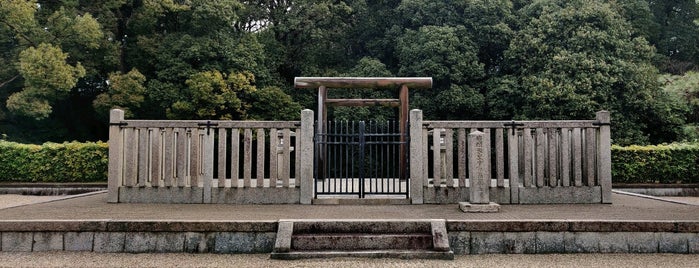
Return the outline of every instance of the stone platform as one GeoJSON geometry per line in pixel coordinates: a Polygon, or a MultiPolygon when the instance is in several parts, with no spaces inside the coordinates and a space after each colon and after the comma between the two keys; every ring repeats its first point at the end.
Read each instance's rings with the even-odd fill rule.
{"type": "Polygon", "coordinates": [[[451,249],[456,254],[511,253],[616,252],[652,252],[699,253],[699,206],[675,203],[613,193],[613,204],[558,205],[501,205],[499,213],[463,213],[457,205],[291,205],[111,204],[106,202],[106,194],[101,193],[48,202],[0,209],[0,251],[38,251],[55,250],[109,252],[198,252],[225,253],[267,253],[273,251],[280,219],[295,219],[307,221],[337,221],[390,222],[399,225],[403,222],[436,219],[445,220],[451,249]]]}

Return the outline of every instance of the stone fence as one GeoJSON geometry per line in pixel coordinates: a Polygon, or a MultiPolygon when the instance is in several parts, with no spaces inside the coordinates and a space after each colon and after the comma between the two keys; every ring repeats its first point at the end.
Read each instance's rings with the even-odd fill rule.
{"type": "Polygon", "coordinates": [[[214,121],[124,120],[123,110],[111,110],[110,120],[109,161],[109,202],[198,203],[253,203],[257,204],[274,203],[310,203],[311,195],[301,195],[301,190],[312,190],[313,128],[313,111],[304,111],[304,120],[284,122],[274,121],[214,121]],[[300,187],[305,183],[309,188],[300,187]]]}
{"type": "Polygon", "coordinates": [[[411,110],[411,146],[410,157],[411,197],[413,203],[454,203],[469,199],[469,167],[477,158],[469,155],[467,134],[478,130],[485,135],[483,150],[485,176],[491,179],[490,200],[498,203],[511,204],[540,203],[611,203],[611,163],[610,114],[605,111],[598,112],[595,120],[557,121],[423,121],[421,110],[411,110]]]}
{"type": "MultiPolygon", "coordinates": [[[[312,204],[314,193],[314,116],[311,110],[302,111],[302,121],[213,121],[125,120],[123,110],[111,110],[109,150],[109,202],[203,203],[270,204],[312,204]]],[[[410,150],[409,155],[410,177],[410,200],[413,204],[436,203],[455,203],[469,200],[469,165],[485,171],[484,177],[490,178],[489,196],[491,201],[506,204],[543,203],[611,203],[611,160],[609,112],[598,112],[596,120],[560,121],[423,121],[420,109],[410,112],[410,150]],[[484,167],[475,167],[468,151],[467,133],[482,131],[483,143],[480,162],[484,167]]]]}

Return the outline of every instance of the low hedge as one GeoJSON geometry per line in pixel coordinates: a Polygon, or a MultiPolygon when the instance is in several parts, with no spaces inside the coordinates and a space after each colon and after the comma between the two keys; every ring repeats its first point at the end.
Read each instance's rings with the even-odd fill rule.
{"type": "Polygon", "coordinates": [[[107,181],[108,157],[108,144],[103,142],[93,142],[83,143],[73,142],[60,144],[56,143],[46,143],[42,145],[22,144],[0,140],[0,181],[9,182],[102,182],[107,181]]]}
{"type": "Polygon", "coordinates": [[[619,147],[621,146],[612,146],[612,177],[614,182],[621,183],[663,183],[667,184],[682,183],[699,183],[699,144],[668,144],[666,145],[638,146],[619,147]]]}
{"type": "MultiPolygon", "coordinates": [[[[42,145],[22,144],[0,140],[0,181],[11,182],[102,182],[107,180],[108,158],[108,144],[103,142],[95,142],[81,143],[75,142],[59,144],[55,143],[46,143],[42,145]]],[[[612,171],[613,181],[619,183],[699,183],[699,144],[671,144],[667,145],[641,146],[630,146],[626,147],[612,146],[612,171]]]]}

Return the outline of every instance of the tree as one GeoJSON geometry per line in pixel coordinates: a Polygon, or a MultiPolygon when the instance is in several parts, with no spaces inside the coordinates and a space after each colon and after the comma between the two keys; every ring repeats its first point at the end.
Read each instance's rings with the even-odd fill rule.
{"type": "Polygon", "coordinates": [[[124,110],[126,117],[133,117],[134,113],[133,111],[138,111],[145,99],[146,89],[144,85],[147,78],[136,69],[133,69],[126,74],[116,73],[111,74],[108,81],[109,89],[108,91],[97,96],[93,103],[96,111],[101,114],[103,118],[108,118],[109,110],[111,109],[118,108],[124,110]]]}
{"type": "Polygon", "coordinates": [[[85,69],[78,63],[75,67],[65,63],[68,55],[62,52],[60,48],[55,47],[49,44],[42,43],[37,48],[31,47],[21,52],[19,56],[19,72],[24,79],[25,83],[24,89],[11,95],[7,101],[7,108],[16,113],[37,119],[46,119],[51,112],[51,102],[65,97],[76,84],[78,79],[85,75],[85,69]]]}
{"type": "Polygon", "coordinates": [[[52,103],[66,98],[79,79],[85,75],[86,71],[78,61],[72,64],[68,60],[68,54],[63,52],[62,47],[80,47],[88,49],[93,49],[99,46],[98,41],[102,36],[100,26],[90,14],[79,15],[62,8],[57,9],[48,15],[44,24],[40,23],[37,17],[37,12],[41,13],[41,5],[34,1],[25,1],[11,0],[0,3],[0,26],[8,33],[13,34],[16,41],[11,44],[14,48],[12,52],[4,55],[6,61],[18,61],[15,71],[6,69],[3,73],[11,75],[16,72],[11,78],[1,77],[4,81],[1,85],[6,85],[13,80],[20,78],[24,79],[24,88],[11,94],[6,103],[8,109],[12,112],[39,120],[47,118],[52,111],[52,103]]]}
{"type": "Polygon", "coordinates": [[[77,8],[77,4],[70,1],[35,1],[9,0],[0,2],[0,63],[0,132],[9,133],[11,138],[20,141],[42,142],[47,140],[82,139],[95,136],[90,130],[94,120],[90,119],[92,112],[83,110],[92,100],[101,78],[95,79],[103,74],[94,67],[106,65],[109,61],[103,46],[106,42],[101,26],[90,13],[80,12],[77,8]],[[37,119],[29,121],[25,119],[37,119]]]}
{"type": "Polygon", "coordinates": [[[236,92],[249,92],[255,90],[251,83],[255,81],[251,73],[233,74],[228,79],[221,73],[217,71],[206,71],[193,74],[185,83],[187,87],[179,97],[180,99],[173,103],[167,110],[168,118],[175,119],[232,119],[235,117],[240,118],[243,113],[241,109],[241,102],[236,92]]]}
{"type": "Polygon", "coordinates": [[[697,68],[697,62],[699,62],[699,28],[695,22],[699,17],[699,4],[694,0],[670,0],[666,1],[649,1],[649,6],[659,27],[658,37],[653,40],[658,52],[664,58],[660,63],[660,67],[665,71],[675,74],[681,74],[689,70],[697,68]]]}
{"type": "Polygon", "coordinates": [[[477,54],[478,50],[469,38],[464,27],[436,26],[425,26],[416,31],[408,30],[398,40],[396,51],[400,66],[398,73],[401,76],[430,76],[434,79],[433,89],[429,91],[416,93],[414,103],[423,108],[427,117],[443,119],[448,118],[454,119],[458,118],[465,119],[464,111],[469,111],[469,118],[477,118],[482,115],[483,107],[483,96],[471,86],[475,81],[479,81],[484,75],[483,64],[478,61],[477,54]],[[460,96],[455,99],[456,94],[460,96]]]}
{"type": "Polygon", "coordinates": [[[494,88],[488,97],[494,116],[515,118],[547,119],[590,118],[598,110],[611,110],[613,118],[613,137],[618,144],[657,142],[672,140],[682,120],[673,116],[676,112],[673,104],[659,88],[656,79],[658,73],[652,62],[654,50],[642,37],[633,37],[631,25],[627,22],[607,4],[600,1],[573,1],[552,0],[536,2],[524,8],[522,28],[515,36],[505,54],[508,75],[494,81],[494,88]]]}
{"type": "Polygon", "coordinates": [[[681,76],[668,74],[661,75],[659,79],[664,91],[668,93],[673,97],[677,99],[679,103],[686,105],[686,120],[687,125],[684,126],[682,133],[682,139],[691,141],[695,141],[699,140],[699,73],[691,71],[681,76]]]}

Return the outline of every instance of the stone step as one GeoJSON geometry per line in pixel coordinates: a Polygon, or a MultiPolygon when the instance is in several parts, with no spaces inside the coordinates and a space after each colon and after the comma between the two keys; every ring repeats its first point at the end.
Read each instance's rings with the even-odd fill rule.
{"type": "Polygon", "coordinates": [[[281,253],[277,252],[272,252],[271,259],[290,260],[320,258],[339,258],[343,257],[352,258],[388,258],[411,259],[431,259],[452,260],[454,259],[454,255],[453,251],[441,251],[419,250],[366,250],[362,251],[297,251],[281,253]]]}
{"type": "Polygon", "coordinates": [[[318,234],[300,234],[292,235],[292,239],[291,250],[307,251],[330,250],[337,250],[341,251],[354,250],[379,250],[398,249],[415,250],[417,249],[428,250],[433,248],[433,240],[431,234],[414,233],[412,234],[374,234],[352,233],[322,233],[318,234]]]}
{"type": "Polygon", "coordinates": [[[280,220],[274,248],[271,258],[276,259],[292,259],[338,257],[412,258],[441,259],[453,259],[453,251],[450,249],[445,220],[404,221],[396,220],[370,221],[357,221],[347,220],[329,221],[307,220],[280,220]]]}
{"type": "Polygon", "coordinates": [[[432,229],[431,222],[429,221],[358,221],[347,220],[343,221],[297,221],[293,222],[293,230],[294,234],[314,233],[375,233],[379,234],[394,233],[430,233],[432,229]]]}

